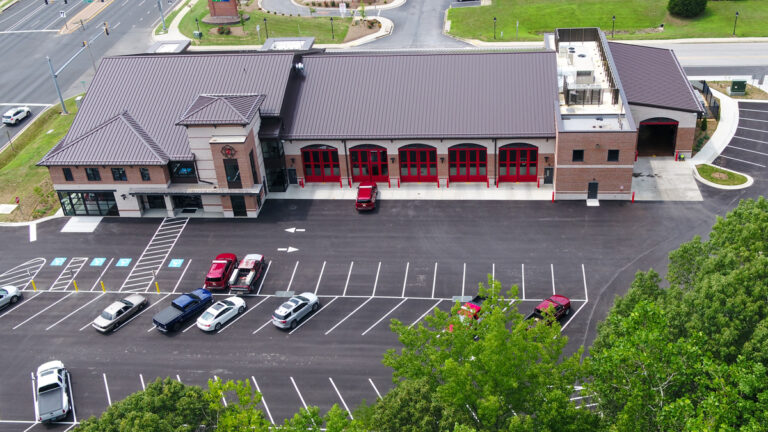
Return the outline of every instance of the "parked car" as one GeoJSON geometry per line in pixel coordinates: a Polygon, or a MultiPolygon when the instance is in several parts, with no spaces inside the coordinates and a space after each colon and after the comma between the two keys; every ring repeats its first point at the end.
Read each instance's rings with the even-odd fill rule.
{"type": "Polygon", "coordinates": [[[298,325],[299,321],[311,312],[315,311],[320,307],[320,303],[318,297],[310,291],[294,296],[280,306],[273,314],[272,319],[272,323],[279,328],[294,328],[298,325]]]}
{"type": "Polygon", "coordinates": [[[197,320],[197,327],[204,331],[217,331],[229,321],[245,311],[246,307],[246,303],[244,299],[240,297],[234,296],[217,302],[207,309],[197,320]]]}
{"type": "Polygon", "coordinates": [[[16,287],[11,285],[7,285],[0,288],[0,309],[4,308],[17,302],[22,298],[22,292],[16,287]]]}
{"type": "Polygon", "coordinates": [[[565,317],[570,314],[571,307],[570,298],[560,295],[552,295],[534,308],[533,312],[526,317],[526,319],[530,319],[539,320],[544,318],[544,313],[548,308],[553,308],[554,318],[558,320],[562,320],[565,317]]]}
{"type": "Polygon", "coordinates": [[[212,302],[212,296],[210,292],[205,289],[198,289],[190,293],[184,294],[174,299],[171,305],[154,315],[153,322],[159,331],[163,332],[174,331],[178,331],[181,325],[209,306],[212,302]]]}
{"type": "Polygon", "coordinates": [[[257,254],[247,254],[240,262],[237,267],[233,272],[229,280],[230,289],[234,292],[251,292],[264,271],[265,265],[265,259],[263,255],[257,254]]]}
{"type": "MultiPolygon", "coordinates": [[[[479,320],[483,302],[487,299],[485,297],[478,295],[467,302],[458,310],[457,314],[461,322],[466,325],[470,325],[479,320]]],[[[449,333],[453,331],[453,324],[450,324],[448,328],[449,333]]]]}
{"type": "Polygon", "coordinates": [[[113,330],[124,323],[137,313],[146,307],[148,300],[143,296],[136,294],[132,295],[114,302],[104,309],[98,317],[93,321],[92,326],[98,331],[105,333],[113,330]]]}
{"type": "Polygon", "coordinates": [[[15,125],[30,115],[31,115],[31,111],[29,107],[25,106],[15,107],[10,109],[3,114],[2,122],[5,124],[15,125]]]}
{"type": "Polygon", "coordinates": [[[211,289],[225,289],[229,288],[229,280],[234,269],[237,263],[237,258],[235,254],[229,253],[221,253],[212,262],[211,266],[206,276],[203,288],[210,290],[211,289]]]}
{"type": "Polygon", "coordinates": [[[71,408],[69,390],[70,380],[69,373],[61,361],[55,360],[43,364],[38,367],[35,379],[37,420],[40,422],[50,422],[59,420],[67,416],[71,408]]]}
{"type": "Polygon", "coordinates": [[[374,210],[376,207],[376,201],[378,189],[375,182],[367,181],[363,181],[358,185],[357,197],[355,207],[358,211],[365,210],[374,210]]]}

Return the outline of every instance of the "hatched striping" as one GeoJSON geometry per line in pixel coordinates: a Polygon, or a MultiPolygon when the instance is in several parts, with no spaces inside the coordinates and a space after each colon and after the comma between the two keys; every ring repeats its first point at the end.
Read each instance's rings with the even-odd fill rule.
{"type": "Polygon", "coordinates": [[[150,288],[151,284],[155,277],[156,272],[160,270],[187,224],[189,218],[165,218],[158,228],[147,246],[144,250],[120,288],[120,291],[137,292],[145,292],[150,288]]]}
{"type": "Polygon", "coordinates": [[[29,285],[31,280],[35,277],[40,270],[46,263],[46,258],[35,258],[25,262],[6,271],[0,275],[0,286],[11,285],[15,286],[23,290],[29,285]]]}
{"type": "Polygon", "coordinates": [[[66,291],[79,272],[89,259],[88,257],[73,257],[59,275],[50,288],[50,291],[66,291]]]}

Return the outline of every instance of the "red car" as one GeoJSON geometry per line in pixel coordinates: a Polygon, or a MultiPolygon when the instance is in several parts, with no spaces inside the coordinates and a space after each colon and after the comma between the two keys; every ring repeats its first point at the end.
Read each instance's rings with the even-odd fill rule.
{"type": "Polygon", "coordinates": [[[204,288],[210,290],[221,289],[225,289],[229,288],[229,279],[238,262],[236,255],[231,253],[224,253],[218,255],[213,261],[205,279],[204,288]]]}
{"type": "Polygon", "coordinates": [[[257,281],[261,276],[266,265],[264,256],[260,254],[247,254],[241,261],[229,279],[229,284],[232,292],[251,292],[255,286],[257,281]]]}
{"type": "Polygon", "coordinates": [[[571,307],[570,298],[560,295],[553,295],[539,304],[530,315],[527,316],[526,319],[542,319],[544,311],[549,308],[553,308],[554,316],[556,320],[561,320],[566,316],[570,314],[571,307]]]}
{"type": "Polygon", "coordinates": [[[367,181],[362,181],[358,187],[357,197],[355,205],[356,210],[360,211],[363,210],[372,210],[376,208],[377,186],[375,182],[367,181]]]}

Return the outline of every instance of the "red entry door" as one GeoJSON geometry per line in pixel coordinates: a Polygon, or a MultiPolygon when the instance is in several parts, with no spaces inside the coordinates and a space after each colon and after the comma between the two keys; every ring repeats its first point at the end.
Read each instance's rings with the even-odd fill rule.
{"type": "Polygon", "coordinates": [[[463,148],[449,149],[449,180],[452,182],[485,182],[487,179],[487,150],[484,148],[463,148]]]}
{"type": "Polygon", "coordinates": [[[352,173],[352,178],[354,182],[368,181],[381,182],[386,182],[389,178],[388,172],[387,155],[386,149],[350,149],[350,157],[352,173]]]}
{"type": "Polygon", "coordinates": [[[499,151],[499,181],[504,182],[532,182],[537,180],[537,170],[538,152],[536,148],[501,148],[499,151]]]}
{"type": "Polygon", "coordinates": [[[437,181],[437,162],[436,149],[432,148],[413,148],[411,149],[403,149],[399,150],[400,162],[400,179],[404,182],[433,182],[437,181]]]}
{"type": "Polygon", "coordinates": [[[340,179],[340,172],[338,150],[333,148],[327,149],[316,149],[302,149],[302,155],[304,170],[305,181],[310,182],[338,182],[340,179]]]}

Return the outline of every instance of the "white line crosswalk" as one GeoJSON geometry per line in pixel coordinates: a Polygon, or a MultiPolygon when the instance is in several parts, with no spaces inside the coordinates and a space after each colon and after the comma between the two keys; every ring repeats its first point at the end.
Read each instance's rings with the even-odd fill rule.
{"type": "Polygon", "coordinates": [[[122,285],[119,291],[136,292],[144,292],[149,289],[158,272],[166,260],[182,233],[188,221],[188,218],[165,218],[158,228],[147,246],[144,250],[122,285]]]}

